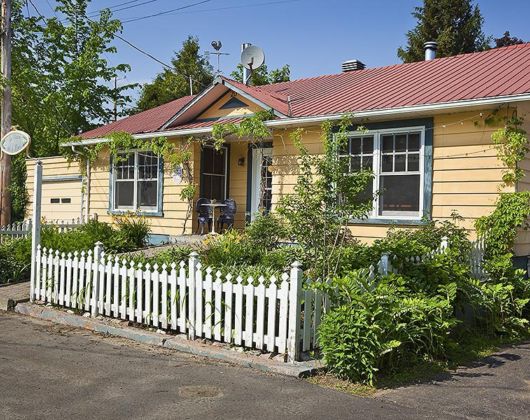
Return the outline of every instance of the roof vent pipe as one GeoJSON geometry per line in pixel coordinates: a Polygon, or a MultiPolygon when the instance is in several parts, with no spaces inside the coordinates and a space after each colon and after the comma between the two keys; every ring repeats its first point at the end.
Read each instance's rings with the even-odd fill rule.
{"type": "MultiPolygon", "coordinates": [[[[243,83],[248,84],[249,84],[251,73],[250,75],[250,70],[243,66],[243,72],[242,77],[243,83]]],[[[241,46],[241,52],[242,52],[247,48],[253,44],[250,43],[243,43],[241,46]]]]}
{"type": "Polygon", "coordinates": [[[342,63],[342,72],[346,72],[358,70],[364,70],[365,68],[365,64],[358,60],[349,60],[342,63]]]}
{"type": "Polygon", "coordinates": [[[425,61],[429,61],[435,59],[436,57],[436,53],[438,46],[437,42],[434,41],[424,42],[425,57],[425,61]]]}

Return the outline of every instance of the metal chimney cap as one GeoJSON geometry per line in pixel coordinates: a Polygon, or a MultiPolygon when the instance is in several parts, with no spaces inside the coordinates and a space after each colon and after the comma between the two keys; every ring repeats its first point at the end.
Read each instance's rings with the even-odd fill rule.
{"type": "Polygon", "coordinates": [[[424,43],[425,57],[425,61],[429,61],[435,59],[436,57],[436,53],[438,45],[437,42],[433,41],[429,41],[424,43]]]}
{"type": "Polygon", "coordinates": [[[364,70],[366,66],[365,65],[365,64],[358,60],[347,60],[342,63],[342,71],[345,72],[360,70],[364,70]]]}
{"type": "Polygon", "coordinates": [[[435,41],[429,41],[424,43],[424,49],[432,49],[437,50],[438,46],[438,43],[435,41]]]}

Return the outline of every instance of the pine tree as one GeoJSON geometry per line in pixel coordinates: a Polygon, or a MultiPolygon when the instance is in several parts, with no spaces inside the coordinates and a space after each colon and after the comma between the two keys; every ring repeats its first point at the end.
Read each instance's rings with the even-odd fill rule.
{"type": "Polygon", "coordinates": [[[198,38],[190,35],[183,43],[181,50],[177,52],[171,62],[172,68],[166,69],[157,75],[152,82],[144,85],[136,107],[138,111],[146,110],[182,97],[190,94],[190,75],[192,80],[192,85],[194,93],[201,91],[213,81],[213,69],[204,55],[200,54],[200,47],[198,38]]]}
{"type": "Polygon", "coordinates": [[[416,27],[406,33],[408,44],[405,48],[399,47],[397,54],[404,62],[424,61],[424,43],[428,41],[436,41],[438,44],[437,57],[444,57],[484,50],[488,48],[488,40],[482,30],[483,18],[477,5],[472,4],[471,0],[424,0],[423,7],[416,7],[412,14],[417,20],[416,27]]]}
{"type": "Polygon", "coordinates": [[[494,44],[493,48],[498,48],[507,46],[516,45],[524,43],[525,42],[521,39],[516,37],[511,36],[509,31],[506,31],[502,37],[498,38],[494,38],[494,44]]]}

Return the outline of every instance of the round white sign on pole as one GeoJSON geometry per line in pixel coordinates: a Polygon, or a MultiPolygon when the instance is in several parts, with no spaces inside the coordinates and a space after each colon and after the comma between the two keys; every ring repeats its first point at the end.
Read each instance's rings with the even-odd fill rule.
{"type": "Polygon", "coordinates": [[[2,139],[0,143],[1,150],[5,153],[9,155],[16,155],[20,153],[26,149],[29,145],[31,140],[30,135],[22,131],[17,130],[13,130],[5,135],[2,139]]]}

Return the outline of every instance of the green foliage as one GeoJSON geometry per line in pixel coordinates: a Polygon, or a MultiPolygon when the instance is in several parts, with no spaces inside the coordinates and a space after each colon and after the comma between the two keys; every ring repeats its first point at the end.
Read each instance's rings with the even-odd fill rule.
{"type": "Polygon", "coordinates": [[[519,229],[524,228],[528,228],[528,222],[527,220],[530,215],[530,192],[526,191],[512,193],[502,193],[497,200],[495,209],[490,215],[479,218],[475,223],[475,227],[479,235],[484,237],[486,249],[486,258],[501,256],[511,252],[519,229]]]}
{"type": "Polygon", "coordinates": [[[324,124],[322,128],[322,140],[325,152],[321,155],[311,155],[303,144],[304,129],[295,130],[291,135],[291,139],[299,151],[298,168],[299,173],[293,194],[283,196],[277,208],[278,213],[285,218],[293,238],[310,256],[312,273],[311,277],[321,279],[332,278],[340,262],[338,249],[348,238],[348,222],[352,219],[363,219],[372,207],[373,197],[370,191],[367,195],[366,188],[373,177],[372,171],[348,172],[348,162],[337,158],[337,152],[346,146],[348,139],[347,134],[351,126],[351,120],[347,118],[334,127],[330,124],[324,124]]]}
{"type": "Polygon", "coordinates": [[[263,123],[274,118],[274,113],[271,111],[259,111],[252,115],[243,119],[240,123],[219,123],[214,125],[212,129],[212,140],[215,146],[218,150],[224,143],[226,137],[233,136],[239,139],[245,138],[250,140],[253,144],[257,144],[271,136],[271,130],[263,123]]]}
{"type": "MultiPolygon", "coordinates": [[[[96,242],[101,241],[106,252],[125,252],[134,250],[144,245],[150,230],[145,219],[132,215],[127,215],[119,220],[117,228],[113,228],[110,224],[92,220],[75,229],[63,233],[56,227],[49,225],[43,225],[41,235],[41,246],[62,252],[70,252],[93,249],[96,242]]],[[[9,240],[0,246],[0,284],[28,279],[31,259],[31,238],[9,240]]]]}
{"type": "Polygon", "coordinates": [[[502,179],[504,184],[508,186],[514,185],[525,176],[525,171],[518,167],[519,162],[523,160],[529,151],[527,133],[522,127],[523,119],[514,115],[505,119],[505,126],[492,134],[491,138],[496,148],[498,157],[508,169],[504,170],[502,179]]]}
{"type": "MultiPolygon", "coordinates": [[[[264,65],[253,71],[252,75],[250,79],[250,84],[254,86],[258,86],[277,83],[285,82],[290,81],[290,65],[285,65],[280,68],[269,71],[267,65],[264,65]]],[[[240,64],[238,64],[237,69],[230,74],[233,79],[243,84],[243,66],[240,64]]]]}
{"type": "Polygon", "coordinates": [[[417,21],[415,28],[407,32],[407,46],[399,48],[397,53],[399,58],[408,63],[409,62],[424,61],[424,42],[435,41],[438,43],[437,57],[445,57],[484,50],[488,48],[488,40],[482,31],[483,19],[478,6],[473,4],[471,0],[424,0],[423,5],[414,9],[413,16],[417,21]]]}
{"type": "Polygon", "coordinates": [[[366,271],[360,270],[336,280],[330,290],[334,295],[336,304],[330,313],[326,315],[319,330],[319,340],[325,361],[330,371],[343,378],[370,384],[374,381],[376,372],[381,369],[392,369],[416,359],[439,357],[444,354],[447,335],[456,322],[453,316],[451,303],[454,298],[454,288],[447,288],[447,293],[430,297],[418,293],[412,294],[407,288],[405,279],[395,276],[390,276],[375,280],[369,278],[366,271]]]}
{"type": "Polygon", "coordinates": [[[522,44],[525,42],[521,39],[516,37],[511,36],[509,31],[505,31],[502,37],[498,38],[494,38],[494,44],[493,48],[497,48],[509,46],[514,45],[522,44]]]}
{"type": "Polygon", "coordinates": [[[199,92],[211,83],[213,79],[213,70],[206,57],[200,53],[200,47],[198,38],[190,35],[183,43],[180,50],[171,61],[172,69],[165,69],[155,77],[154,82],[143,85],[139,100],[136,106],[137,111],[144,111],[190,94],[190,82],[189,77],[191,77],[193,89],[195,93],[199,92]]]}
{"type": "Polygon", "coordinates": [[[254,245],[261,249],[267,250],[271,250],[275,248],[281,240],[283,240],[288,237],[288,232],[284,222],[280,217],[272,213],[264,215],[258,215],[252,223],[248,225],[245,231],[248,238],[254,245]]]}

